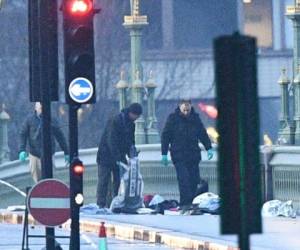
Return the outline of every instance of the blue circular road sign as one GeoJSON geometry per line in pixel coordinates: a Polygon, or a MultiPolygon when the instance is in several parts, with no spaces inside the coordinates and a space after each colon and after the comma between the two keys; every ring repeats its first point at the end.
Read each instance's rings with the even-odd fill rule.
{"type": "Polygon", "coordinates": [[[69,95],[73,101],[77,102],[78,103],[84,103],[88,101],[92,98],[94,90],[92,83],[87,79],[82,77],[78,77],[71,82],[68,89],[69,93],[69,95]]]}

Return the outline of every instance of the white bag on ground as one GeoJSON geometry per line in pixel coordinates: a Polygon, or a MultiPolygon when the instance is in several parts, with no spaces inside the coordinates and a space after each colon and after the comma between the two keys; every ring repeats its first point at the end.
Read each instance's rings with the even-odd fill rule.
{"type": "Polygon", "coordinates": [[[200,208],[202,212],[205,212],[214,214],[218,213],[220,206],[220,200],[219,196],[215,194],[210,192],[206,192],[199,195],[194,198],[192,203],[194,206],[198,206],[198,208],[200,208]]]}
{"type": "Polygon", "coordinates": [[[131,156],[129,160],[128,166],[122,162],[120,165],[126,171],[120,171],[121,173],[124,172],[121,177],[120,186],[118,194],[112,201],[110,208],[112,212],[117,213],[137,213],[137,209],[144,207],[143,202],[143,182],[142,177],[140,173],[138,155],[134,147],[131,151],[131,156]]]}
{"type": "Polygon", "coordinates": [[[292,200],[291,200],[284,202],[283,202],[279,200],[270,200],[272,201],[268,201],[263,205],[261,213],[262,213],[262,216],[267,217],[272,217],[281,216],[295,218],[296,216],[296,212],[293,207],[293,203],[292,200]]]}

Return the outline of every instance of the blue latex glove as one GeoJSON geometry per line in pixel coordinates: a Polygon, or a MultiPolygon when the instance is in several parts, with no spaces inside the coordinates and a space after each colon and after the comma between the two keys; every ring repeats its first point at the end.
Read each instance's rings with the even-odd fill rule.
{"type": "Polygon", "coordinates": [[[164,166],[168,166],[168,156],[166,155],[162,155],[161,162],[162,165],[164,166]]]}
{"type": "Polygon", "coordinates": [[[27,154],[25,151],[21,151],[19,154],[19,160],[21,161],[25,161],[28,155],[27,154]]]}
{"type": "Polygon", "coordinates": [[[214,154],[212,149],[209,149],[207,152],[207,156],[208,160],[211,160],[212,159],[214,154]]]}
{"type": "Polygon", "coordinates": [[[68,163],[70,162],[70,156],[66,154],[65,153],[64,158],[65,162],[68,163]]]}

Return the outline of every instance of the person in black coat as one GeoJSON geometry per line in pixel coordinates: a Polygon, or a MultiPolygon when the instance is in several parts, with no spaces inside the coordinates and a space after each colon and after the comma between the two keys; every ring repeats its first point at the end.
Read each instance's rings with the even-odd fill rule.
{"type": "MultiPolygon", "coordinates": [[[[42,146],[42,106],[40,102],[35,102],[35,112],[27,117],[22,126],[20,132],[19,158],[20,161],[25,161],[28,155],[27,152],[27,145],[28,143],[29,161],[29,166],[30,170],[33,180],[37,183],[41,178],[41,168],[42,146]]],[[[61,148],[64,152],[66,162],[69,162],[69,158],[67,142],[62,130],[59,125],[57,119],[52,119],[51,125],[52,135],[52,154],[56,153],[55,152],[55,139],[59,144],[61,148]]]]}
{"type": "Polygon", "coordinates": [[[191,206],[193,198],[197,195],[197,187],[200,183],[199,163],[201,159],[201,151],[199,145],[199,141],[202,143],[207,151],[209,160],[213,157],[213,153],[210,140],[198,114],[195,112],[190,100],[181,100],[174,113],[171,113],[168,117],[161,136],[161,142],[162,164],[166,166],[168,165],[168,158],[167,156],[170,145],[170,150],[171,158],[176,170],[180,196],[180,207],[183,209],[187,209],[191,206]]]}
{"type": "Polygon", "coordinates": [[[98,174],[97,199],[97,205],[101,208],[108,206],[107,201],[107,197],[108,187],[111,175],[111,172],[113,175],[113,195],[116,196],[120,185],[120,177],[119,162],[127,163],[126,156],[129,156],[131,146],[135,146],[135,141],[134,137],[135,133],[135,126],[134,122],[142,113],[142,106],[137,103],[132,103],[129,107],[124,109],[118,114],[109,119],[106,125],[100,141],[97,154],[98,174]]]}

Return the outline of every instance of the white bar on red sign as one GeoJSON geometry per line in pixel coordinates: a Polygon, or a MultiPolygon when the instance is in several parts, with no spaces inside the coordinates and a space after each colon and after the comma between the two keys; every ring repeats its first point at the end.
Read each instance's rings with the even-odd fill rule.
{"type": "Polygon", "coordinates": [[[37,208],[54,209],[63,209],[70,208],[70,199],[68,198],[31,198],[30,201],[30,207],[33,208],[37,208]]]}

